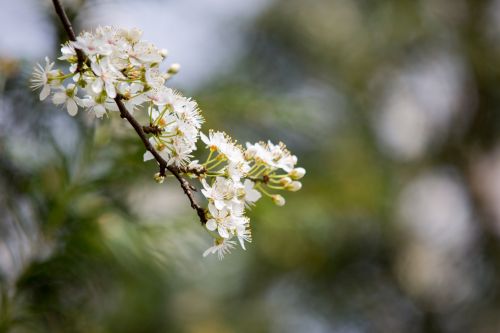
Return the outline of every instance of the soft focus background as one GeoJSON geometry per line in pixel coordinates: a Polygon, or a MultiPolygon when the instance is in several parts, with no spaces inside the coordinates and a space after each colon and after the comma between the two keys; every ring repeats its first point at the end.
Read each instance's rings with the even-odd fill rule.
{"type": "Polygon", "coordinates": [[[77,32],[103,24],[143,28],[145,38],[171,51],[167,63],[180,62],[183,69],[170,85],[197,99],[208,121],[204,127],[226,130],[241,142],[269,139],[285,141],[308,172],[300,192],[286,194],[287,206],[278,208],[265,199],[251,212],[254,240],[247,251],[237,250],[222,261],[200,255],[211,243],[176,182],[158,185],[152,180],[156,165],[142,162],[143,147],[128,125],[116,115],[98,122],[81,111],[75,119],[49,102],[42,102],[27,86],[33,65],[47,55],[57,57],[59,43],[66,39],[48,1],[30,0],[0,1],[0,312],[0,332],[131,332],[287,332],[500,332],[500,65],[500,0],[275,0],[65,1],[77,32]]]}

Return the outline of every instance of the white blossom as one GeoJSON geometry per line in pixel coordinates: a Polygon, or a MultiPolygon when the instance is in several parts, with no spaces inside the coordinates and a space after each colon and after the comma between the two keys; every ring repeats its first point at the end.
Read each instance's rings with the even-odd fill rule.
{"type": "Polygon", "coordinates": [[[57,70],[53,70],[54,62],[50,62],[49,58],[45,56],[45,66],[38,64],[34,68],[34,72],[31,81],[31,89],[37,89],[42,88],[39,96],[40,100],[45,100],[50,93],[52,87],[56,87],[60,86],[61,81],[58,77],[62,74],[57,70]]]}
{"type": "Polygon", "coordinates": [[[65,104],[69,115],[74,116],[78,113],[78,106],[77,104],[81,102],[77,96],[76,98],[77,89],[74,84],[70,84],[65,88],[61,87],[59,92],[55,93],[52,97],[53,103],[57,105],[61,104],[65,104]]]}
{"type": "MultiPolygon", "coordinates": [[[[285,197],[273,192],[280,190],[297,191],[303,187],[300,180],[306,173],[304,168],[296,167],[297,157],[290,152],[283,143],[274,144],[270,142],[247,143],[245,149],[224,132],[209,130],[207,135],[200,132],[204,119],[196,101],[165,85],[168,80],[179,71],[180,65],[171,64],[166,71],[159,66],[169,53],[142,39],[142,31],[138,29],[123,29],[104,25],[91,32],[82,32],[75,40],[61,45],[61,54],[58,59],[67,63],[66,72],[54,68],[55,64],[46,57],[44,66],[36,64],[30,86],[41,90],[39,99],[44,100],[53,92],[51,100],[55,105],[64,105],[71,116],[77,115],[79,105],[99,119],[111,111],[121,111],[114,100],[118,97],[130,114],[142,111],[149,124],[143,128],[153,149],[166,163],[170,171],[174,167],[180,175],[198,179],[202,186],[201,193],[207,200],[206,229],[214,238],[215,244],[205,251],[203,256],[216,253],[221,260],[237,243],[231,239],[237,238],[241,247],[245,250],[245,243],[252,240],[250,220],[246,213],[264,195],[280,206],[285,205],[285,197]],[[208,149],[206,161],[192,160],[199,137],[208,149]],[[76,49],[80,49],[85,61],[79,64],[76,49]]],[[[166,179],[164,172],[154,174],[154,180],[162,184],[166,179]]],[[[144,161],[156,159],[148,149],[143,156],[144,161]]]]}
{"type": "Polygon", "coordinates": [[[223,132],[215,132],[211,130],[210,132],[209,130],[209,135],[207,136],[201,132],[200,131],[200,136],[201,140],[205,143],[208,148],[213,151],[217,151],[222,152],[227,150],[227,146],[230,144],[230,140],[228,136],[223,132]]]}
{"type": "Polygon", "coordinates": [[[222,260],[226,254],[229,254],[231,250],[235,247],[236,242],[229,240],[221,238],[216,238],[214,241],[214,245],[206,250],[203,254],[204,258],[205,257],[210,254],[215,254],[216,252],[219,259],[220,260],[222,260]]]}
{"type": "Polygon", "coordinates": [[[251,242],[252,238],[250,226],[250,221],[248,217],[240,217],[239,219],[240,223],[236,224],[235,227],[235,234],[238,239],[239,242],[241,247],[245,250],[246,250],[244,242],[251,242]]]}
{"type": "Polygon", "coordinates": [[[238,197],[248,205],[254,205],[262,196],[260,192],[255,189],[255,184],[252,180],[246,179],[243,184],[238,190],[238,197]]]}
{"type": "Polygon", "coordinates": [[[116,98],[116,89],[115,85],[118,79],[123,79],[124,77],[114,66],[110,64],[109,60],[105,61],[101,61],[100,63],[92,62],[91,66],[92,70],[95,75],[94,77],[88,77],[88,81],[94,93],[98,94],[102,92],[104,88],[108,97],[112,98],[116,98]]]}
{"type": "MultiPolygon", "coordinates": [[[[73,46],[73,45],[68,43],[61,46],[61,54],[63,55],[58,58],[60,60],[67,61],[71,63],[76,63],[77,59],[76,51],[73,46]]],[[[73,72],[76,70],[76,66],[73,66],[70,71],[73,72]]]]}
{"type": "Polygon", "coordinates": [[[208,208],[210,213],[211,217],[207,222],[205,226],[208,230],[212,231],[217,230],[220,236],[224,238],[229,238],[230,236],[229,229],[233,229],[233,218],[230,212],[226,207],[222,207],[222,209],[217,209],[214,204],[209,204],[208,208]]]}
{"type": "Polygon", "coordinates": [[[201,191],[204,196],[212,202],[217,209],[222,209],[226,206],[231,206],[231,201],[235,195],[235,191],[234,182],[230,179],[222,177],[217,177],[211,187],[204,178],[202,181],[203,188],[201,191]]]}
{"type": "Polygon", "coordinates": [[[88,95],[83,99],[80,100],[80,104],[84,107],[88,108],[88,111],[92,113],[97,117],[95,118],[102,118],[105,113],[106,115],[106,107],[109,103],[106,99],[106,97],[101,94],[99,95],[88,95]]]}

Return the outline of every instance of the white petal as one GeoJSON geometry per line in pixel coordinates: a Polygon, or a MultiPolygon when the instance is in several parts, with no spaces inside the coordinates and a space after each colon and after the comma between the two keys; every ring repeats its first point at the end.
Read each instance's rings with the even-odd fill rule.
{"type": "Polygon", "coordinates": [[[146,161],[153,159],[155,157],[150,153],[152,152],[146,151],[144,154],[143,160],[146,161]]]}
{"type": "Polygon", "coordinates": [[[242,237],[238,237],[238,239],[243,250],[246,250],[244,243],[244,239],[242,237]]]}
{"type": "Polygon", "coordinates": [[[106,92],[109,97],[111,98],[115,98],[116,96],[116,91],[115,87],[112,83],[108,83],[108,81],[105,85],[106,92]]]}
{"type": "MultiPolygon", "coordinates": [[[[98,76],[101,76],[102,73],[101,68],[96,62],[92,62],[91,64],[91,68],[94,73],[98,76]]],[[[79,47],[75,45],[78,48],[82,48],[80,47],[79,47]]]]}
{"type": "MultiPolygon", "coordinates": [[[[106,109],[110,110],[108,111],[118,112],[119,110],[119,109],[114,101],[112,102],[106,102],[106,109]]],[[[125,108],[130,112],[132,113],[132,110],[129,110],[128,106],[127,108],[127,103],[124,103],[125,108]]]]}
{"type": "Polygon", "coordinates": [[[52,98],[52,102],[57,105],[65,103],[67,99],[67,96],[65,92],[58,92],[54,94],[52,98]]]}
{"type": "Polygon", "coordinates": [[[93,109],[97,118],[102,118],[102,117],[106,112],[106,111],[103,105],[96,105],[93,109]]]}
{"type": "Polygon", "coordinates": [[[209,145],[210,141],[208,137],[200,131],[200,136],[201,140],[206,144],[209,145]]]}
{"type": "Polygon", "coordinates": [[[244,183],[243,184],[246,191],[248,191],[254,187],[254,182],[248,179],[245,179],[244,183]]]}
{"type": "Polygon", "coordinates": [[[85,99],[81,99],[81,98],[75,96],[74,98],[73,96],[74,101],[76,102],[78,106],[84,107],[86,106],[85,103],[85,99]]]}
{"type": "Polygon", "coordinates": [[[218,216],[219,214],[219,210],[216,208],[215,207],[213,203],[209,203],[208,207],[209,213],[213,216],[218,216]]]}
{"type": "Polygon", "coordinates": [[[246,200],[250,202],[255,202],[260,199],[262,195],[261,194],[260,192],[254,189],[252,189],[246,193],[246,200]]]}
{"type": "Polygon", "coordinates": [[[76,103],[73,99],[68,99],[67,104],[67,109],[70,116],[74,116],[76,115],[78,111],[78,107],[76,103]]]}
{"type": "Polygon", "coordinates": [[[215,253],[216,249],[217,248],[213,246],[209,248],[203,253],[203,257],[206,257],[207,255],[215,253]]]}
{"type": "Polygon", "coordinates": [[[95,101],[89,97],[82,99],[78,99],[77,101],[80,106],[85,107],[91,107],[95,105],[95,101]]]}
{"type": "Polygon", "coordinates": [[[210,187],[204,178],[201,180],[201,182],[204,188],[208,190],[209,188],[210,190],[210,187]]]}
{"type": "Polygon", "coordinates": [[[222,200],[214,200],[214,204],[215,206],[218,210],[222,210],[225,206],[225,202],[222,200]]]}
{"type": "Polygon", "coordinates": [[[44,85],[42,91],[40,93],[40,100],[42,101],[46,99],[50,93],[50,86],[48,85],[44,85]]]}
{"type": "Polygon", "coordinates": [[[216,223],[215,219],[209,219],[206,224],[206,228],[211,231],[214,231],[217,227],[217,223],[216,223]]]}
{"type": "Polygon", "coordinates": [[[103,87],[103,83],[101,79],[99,78],[97,78],[91,85],[91,87],[95,94],[96,92],[97,94],[101,92],[103,87]]]}
{"type": "Polygon", "coordinates": [[[224,227],[219,227],[218,230],[219,235],[224,238],[229,238],[229,234],[226,228],[224,227]]]}

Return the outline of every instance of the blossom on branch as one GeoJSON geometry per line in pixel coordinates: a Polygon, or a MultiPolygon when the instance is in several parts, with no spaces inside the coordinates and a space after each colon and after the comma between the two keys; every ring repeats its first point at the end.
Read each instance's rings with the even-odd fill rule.
{"type": "Polygon", "coordinates": [[[167,51],[141,39],[142,33],[138,28],[130,30],[106,26],[97,28],[94,32],[84,32],[69,42],[62,45],[59,59],[68,63],[67,73],[54,68],[54,63],[47,58],[45,66],[39,65],[33,71],[32,88],[41,90],[40,99],[44,100],[52,93],[52,102],[57,105],[65,105],[70,115],[75,116],[80,106],[99,119],[111,112],[117,112],[131,124],[145,145],[144,161],[155,160],[159,166],[160,171],[153,176],[158,183],[164,183],[167,170],[177,178],[192,207],[197,213],[206,230],[214,239],[215,244],[202,255],[217,254],[221,259],[233,249],[238,242],[244,250],[245,244],[252,241],[250,221],[246,211],[264,196],[279,206],[285,205],[285,200],[277,191],[299,191],[303,184],[299,181],[305,174],[305,169],[296,166],[298,158],[290,152],[283,143],[274,144],[270,142],[247,143],[245,149],[224,132],[209,130],[207,135],[200,132],[204,119],[197,102],[166,86],[166,82],[179,71],[179,64],[172,64],[164,73],[160,69],[160,63],[166,59],[167,51]],[[207,201],[206,210],[196,202],[192,192],[195,188],[185,178],[196,179],[201,187],[201,193],[207,201]],[[205,161],[192,160],[200,137],[206,147],[205,161]],[[150,122],[142,126],[131,114],[144,111],[150,122]]]}

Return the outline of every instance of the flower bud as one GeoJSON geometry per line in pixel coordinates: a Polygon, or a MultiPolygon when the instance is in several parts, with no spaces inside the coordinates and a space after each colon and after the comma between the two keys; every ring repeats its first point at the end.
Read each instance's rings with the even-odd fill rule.
{"type": "Polygon", "coordinates": [[[164,58],[166,58],[168,55],[168,50],[166,49],[161,49],[160,51],[160,55],[164,58]]]}
{"type": "Polygon", "coordinates": [[[306,174],[306,170],[304,168],[300,167],[299,168],[295,168],[291,171],[290,171],[289,175],[292,179],[296,180],[300,179],[306,174]]]}
{"type": "Polygon", "coordinates": [[[292,183],[292,179],[289,177],[284,177],[282,178],[281,178],[279,182],[280,182],[281,185],[286,187],[287,186],[291,183],[292,183]]]}
{"type": "Polygon", "coordinates": [[[181,64],[175,63],[173,64],[169,67],[169,68],[167,72],[169,73],[167,74],[173,75],[178,73],[180,69],[180,65],[181,64]]]}
{"type": "Polygon", "coordinates": [[[294,192],[299,190],[303,187],[302,186],[301,182],[297,181],[293,181],[285,187],[285,189],[294,192]]]}
{"type": "Polygon", "coordinates": [[[162,184],[164,182],[165,178],[165,176],[162,176],[159,172],[154,175],[154,179],[157,183],[162,184]]]}
{"type": "Polygon", "coordinates": [[[285,201],[284,197],[278,194],[276,194],[271,196],[272,200],[277,206],[281,206],[285,205],[285,201]]]}

